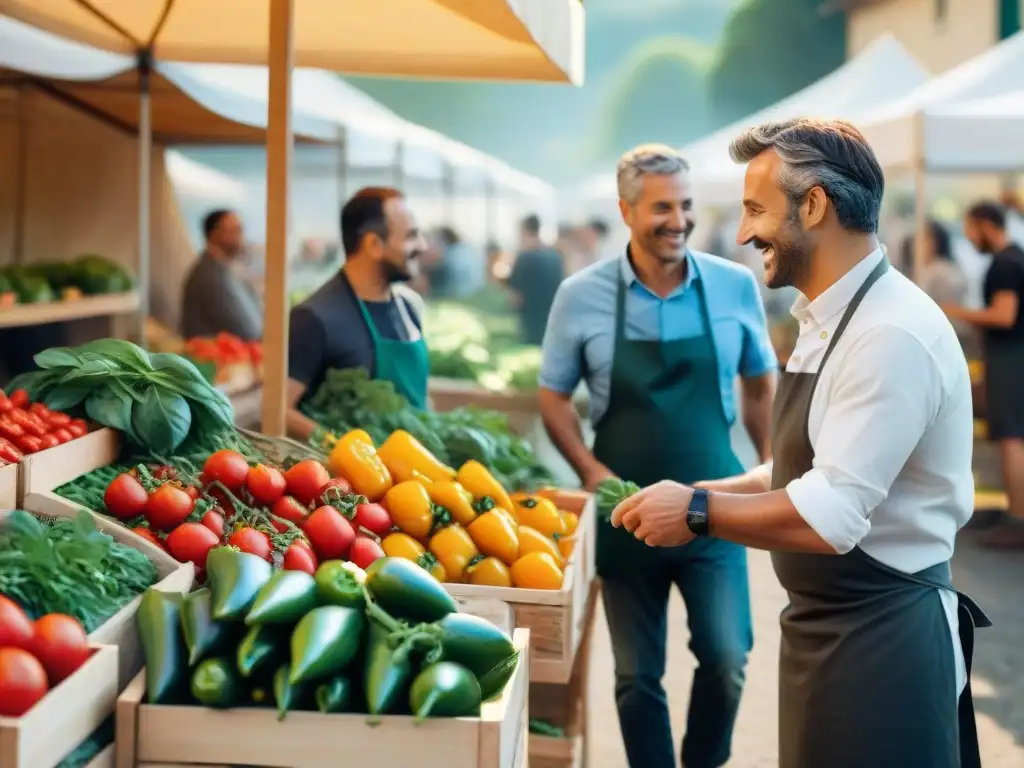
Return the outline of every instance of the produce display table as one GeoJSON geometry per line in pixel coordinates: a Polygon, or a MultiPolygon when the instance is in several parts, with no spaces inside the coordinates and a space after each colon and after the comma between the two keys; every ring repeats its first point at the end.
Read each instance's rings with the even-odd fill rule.
{"type": "Polygon", "coordinates": [[[12,509],[17,506],[18,498],[19,466],[15,464],[0,467],[0,510],[12,509]]]}
{"type": "Polygon", "coordinates": [[[62,504],[65,510],[78,510],[77,505],[52,493],[54,489],[80,476],[100,467],[114,463],[118,456],[121,442],[119,433],[111,429],[103,428],[70,442],[38,453],[25,456],[20,463],[18,503],[23,506],[35,497],[43,496],[48,499],[42,503],[62,504]]]}
{"type": "Polygon", "coordinates": [[[18,305],[0,311],[0,328],[20,327],[101,317],[131,314],[139,310],[140,300],[137,292],[131,292],[86,296],[71,300],[33,304],[18,305]]]}
{"type": "Polygon", "coordinates": [[[428,391],[434,410],[441,411],[448,411],[467,406],[500,412],[508,416],[510,424],[516,431],[522,433],[529,430],[538,412],[538,399],[536,391],[496,392],[487,389],[472,381],[432,377],[428,381],[428,391]]]}

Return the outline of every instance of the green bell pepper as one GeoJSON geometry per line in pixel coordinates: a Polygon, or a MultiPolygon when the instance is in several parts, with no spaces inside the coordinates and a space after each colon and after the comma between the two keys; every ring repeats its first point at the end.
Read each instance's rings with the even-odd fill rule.
{"type": "Polygon", "coordinates": [[[458,606],[455,600],[434,577],[414,562],[403,558],[385,557],[375,561],[368,567],[366,586],[375,603],[396,618],[412,621],[433,622],[441,619],[449,614],[458,612],[458,606]]]}
{"type": "Polygon", "coordinates": [[[502,630],[490,622],[470,614],[454,613],[446,616],[435,624],[442,629],[441,643],[443,650],[441,660],[455,662],[468,668],[481,681],[481,688],[486,681],[488,687],[482,690],[483,699],[487,700],[501,693],[516,668],[516,663],[506,664],[509,659],[516,660],[518,655],[511,638],[502,630]],[[498,669],[502,670],[503,675],[494,673],[498,669]]]}
{"type": "Polygon", "coordinates": [[[212,593],[212,617],[216,620],[239,620],[244,617],[254,602],[260,590],[272,577],[272,568],[270,563],[257,556],[229,547],[217,547],[209,553],[206,566],[207,580],[212,593]]]}
{"type": "Polygon", "coordinates": [[[412,668],[410,658],[411,648],[407,645],[403,644],[396,648],[392,646],[391,638],[392,630],[375,619],[371,619],[365,661],[364,680],[367,710],[371,715],[391,714],[401,701],[412,675],[412,668]]]}
{"type": "Polygon", "coordinates": [[[313,576],[301,571],[279,571],[261,588],[245,619],[245,623],[250,626],[257,624],[294,624],[317,605],[317,586],[313,576]]]}
{"type": "Polygon", "coordinates": [[[479,716],[482,698],[480,688],[477,679],[469,669],[453,662],[441,662],[424,668],[416,677],[410,689],[410,705],[418,722],[428,717],[464,717],[479,716]]]}
{"type": "Polygon", "coordinates": [[[216,708],[227,708],[236,704],[241,697],[242,685],[237,671],[231,662],[224,658],[213,658],[202,661],[196,668],[192,676],[191,689],[193,697],[204,706],[216,708]]]}
{"type": "Polygon", "coordinates": [[[365,604],[364,586],[367,577],[365,571],[353,563],[339,560],[330,560],[321,564],[314,575],[318,599],[322,604],[361,609],[365,604]]]}
{"type": "Polygon", "coordinates": [[[325,713],[343,713],[352,711],[354,699],[353,684],[349,678],[342,676],[337,676],[328,681],[321,684],[316,688],[315,699],[318,711],[325,713]]]}
{"type": "Polygon", "coordinates": [[[337,606],[322,606],[312,610],[301,619],[292,634],[291,647],[291,683],[296,684],[342,672],[350,663],[361,649],[366,623],[365,614],[359,610],[337,606]]]}
{"type": "Polygon", "coordinates": [[[251,678],[265,669],[275,667],[287,658],[287,633],[280,628],[270,625],[257,625],[250,629],[237,647],[236,660],[237,670],[244,678],[251,678]]]}
{"type": "Polygon", "coordinates": [[[214,621],[211,614],[211,591],[207,588],[202,588],[186,596],[181,606],[180,618],[182,631],[188,652],[188,665],[193,667],[204,659],[228,651],[236,642],[238,633],[237,627],[229,623],[214,621]]]}
{"type": "Polygon", "coordinates": [[[187,651],[181,630],[181,612],[182,594],[165,592],[150,588],[142,596],[136,616],[136,620],[146,665],[147,702],[151,704],[163,704],[177,702],[187,694],[188,676],[187,651]]]}
{"type": "Polygon", "coordinates": [[[294,684],[290,682],[291,674],[291,666],[286,663],[275,671],[273,679],[274,696],[278,713],[278,721],[284,721],[287,712],[307,706],[311,698],[309,684],[305,683],[294,684]]]}

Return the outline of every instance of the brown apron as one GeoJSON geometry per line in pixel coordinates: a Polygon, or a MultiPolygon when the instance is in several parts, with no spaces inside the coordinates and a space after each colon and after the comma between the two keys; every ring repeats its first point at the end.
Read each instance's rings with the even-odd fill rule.
{"type": "MultiPolygon", "coordinates": [[[[981,763],[969,680],[975,628],[992,624],[972,600],[959,592],[959,630],[969,682],[957,701],[953,644],[939,590],[953,591],[949,561],[909,575],[882,563],[857,547],[845,556],[773,552],[774,569],[791,602],[781,615],[779,768],[977,768],[981,763]]],[[[814,452],[808,434],[809,409],[820,373],[867,292],[890,266],[884,258],[856,293],[834,333],[817,374],[783,372],[773,408],[772,444],[774,457],[772,489],[780,489],[813,468],[814,452]]]]}

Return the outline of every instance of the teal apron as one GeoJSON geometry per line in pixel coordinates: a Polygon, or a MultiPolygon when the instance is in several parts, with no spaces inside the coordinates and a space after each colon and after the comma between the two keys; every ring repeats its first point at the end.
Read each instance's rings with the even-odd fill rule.
{"type": "Polygon", "coordinates": [[[363,318],[369,330],[374,348],[375,364],[374,379],[392,381],[396,390],[406,398],[414,408],[425,409],[427,405],[429,366],[428,352],[425,340],[408,315],[405,300],[400,296],[394,295],[395,302],[411,340],[407,341],[385,338],[380,335],[363,301],[356,297],[363,318]]]}
{"type": "MultiPolygon", "coordinates": [[[[720,376],[705,294],[698,274],[691,287],[698,292],[706,331],[700,336],[668,341],[631,340],[625,337],[625,305],[627,288],[620,274],[617,293],[614,349],[609,404],[595,428],[594,456],[620,478],[645,486],[667,479],[685,483],[729,477],[745,471],[732,450],[729,424],[722,402],[720,376]]],[[[603,578],[627,575],[645,566],[660,567],[679,560],[686,548],[649,548],[623,528],[613,528],[608,520],[601,520],[597,537],[597,570],[603,578]]]]}

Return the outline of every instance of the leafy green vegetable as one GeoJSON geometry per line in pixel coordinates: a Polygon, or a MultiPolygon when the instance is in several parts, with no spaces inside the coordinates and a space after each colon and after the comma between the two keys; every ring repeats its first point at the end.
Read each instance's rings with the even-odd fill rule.
{"type": "Polygon", "coordinates": [[[610,518],[612,511],[624,500],[638,493],[641,489],[637,484],[630,481],[625,481],[614,477],[603,480],[596,489],[596,500],[597,512],[601,516],[610,518]]]}
{"type": "Polygon", "coordinates": [[[17,510],[8,517],[0,531],[0,593],[10,596],[34,618],[50,613],[68,614],[79,620],[88,633],[94,630],[157,580],[157,569],[141,552],[121,544],[97,529],[91,513],[83,511],[75,518],[48,518],[40,520],[28,512],[17,510]]]}

